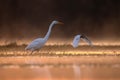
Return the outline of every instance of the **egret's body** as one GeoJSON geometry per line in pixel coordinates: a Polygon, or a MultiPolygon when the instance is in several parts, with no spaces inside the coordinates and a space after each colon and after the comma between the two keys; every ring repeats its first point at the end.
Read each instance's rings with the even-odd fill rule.
{"type": "Polygon", "coordinates": [[[44,46],[44,45],[47,41],[50,35],[52,27],[56,24],[62,24],[62,23],[57,21],[53,21],[50,25],[47,33],[44,38],[38,38],[32,41],[25,49],[25,50],[29,50],[33,52],[33,51],[38,50],[42,47],[44,46]]]}
{"type": "Polygon", "coordinates": [[[81,39],[82,39],[90,45],[92,45],[92,42],[84,35],[76,35],[73,40],[72,46],[75,48],[78,47],[80,40],[81,39]]]}
{"type": "Polygon", "coordinates": [[[34,40],[24,49],[28,50],[32,50],[31,51],[37,50],[43,46],[44,45],[46,41],[45,42],[44,38],[39,38],[34,40]]]}

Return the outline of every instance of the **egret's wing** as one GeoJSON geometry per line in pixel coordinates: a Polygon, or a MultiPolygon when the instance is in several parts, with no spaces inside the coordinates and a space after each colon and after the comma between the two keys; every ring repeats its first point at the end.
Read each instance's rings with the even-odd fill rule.
{"type": "Polygon", "coordinates": [[[74,37],[72,45],[74,48],[78,47],[80,39],[80,36],[78,35],[74,37]]]}
{"type": "Polygon", "coordinates": [[[82,35],[81,38],[90,45],[92,46],[92,42],[86,37],[88,36],[82,35]]]}
{"type": "Polygon", "coordinates": [[[37,45],[38,45],[40,38],[33,40],[25,49],[25,50],[33,48],[37,45]]]}

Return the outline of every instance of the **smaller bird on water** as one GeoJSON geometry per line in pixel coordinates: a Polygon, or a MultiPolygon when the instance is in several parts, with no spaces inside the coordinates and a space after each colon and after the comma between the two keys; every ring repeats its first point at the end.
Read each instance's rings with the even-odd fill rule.
{"type": "Polygon", "coordinates": [[[78,47],[80,40],[81,39],[82,39],[90,45],[92,46],[92,42],[87,38],[88,37],[82,34],[80,35],[76,35],[73,40],[72,45],[74,48],[78,47]]]}

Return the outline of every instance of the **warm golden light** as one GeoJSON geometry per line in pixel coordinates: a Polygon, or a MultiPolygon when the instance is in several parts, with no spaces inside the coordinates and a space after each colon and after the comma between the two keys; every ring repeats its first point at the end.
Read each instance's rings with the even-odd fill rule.
{"type": "MultiPolygon", "coordinates": [[[[120,41],[119,40],[115,41],[103,40],[104,41],[98,40],[97,41],[95,40],[92,41],[93,45],[97,46],[95,45],[100,46],[119,46],[120,45],[120,41]]],[[[67,39],[69,40],[65,39],[61,40],[63,39],[54,39],[56,40],[51,39],[45,44],[48,45],[71,45],[72,43],[72,39],[67,39]]],[[[33,39],[25,40],[26,39],[22,40],[16,40],[12,41],[10,40],[8,41],[4,40],[0,40],[0,44],[1,46],[6,45],[13,43],[17,43],[15,44],[20,45],[26,44],[26,45],[30,43],[33,39]]],[[[82,41],[79,43],[79,46],[85,45],[89,45],[88,44],[82,41]]]]}

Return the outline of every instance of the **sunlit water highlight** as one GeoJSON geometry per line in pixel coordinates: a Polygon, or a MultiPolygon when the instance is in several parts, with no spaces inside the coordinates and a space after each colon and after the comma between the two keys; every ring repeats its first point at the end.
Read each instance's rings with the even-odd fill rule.
{"type": "Polygon", "coordinates": [[[24,51],[25,45],[21,46],[17,46],[13,45],[15,46],[1,46],[0,49],[0,79],[3,80],[119,80],[120,78],[119,73],[120,75],[120,46],[95,46],[91,47],[87,46],[79,46],[79,47],[75,49],[70,45],[56,45],[44,46],[39,52],[35,52],[32,54],[31,55],[29,51],[24,51]]]}

